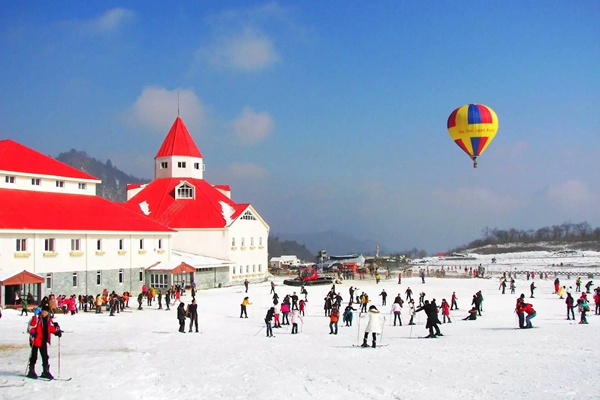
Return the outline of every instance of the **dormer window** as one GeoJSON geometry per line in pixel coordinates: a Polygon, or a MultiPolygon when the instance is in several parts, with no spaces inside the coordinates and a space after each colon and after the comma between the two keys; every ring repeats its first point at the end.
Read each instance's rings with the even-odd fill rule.
{"type": "Polygon", "coordinates": [[[176,190],[176,198],[179,199],[193,199],[194,197],[194,187],[190,185],[187,183],[183,183],[177,187],[176,190]]]}
{"type": "Polygon", "coordinates": [[[200,168],[200,163],[194,163],[194,169],[199,170],[200,168]]]}
{"type": "Polygon", "coordinates": [[[86,183],[84,183],[80,182],[79,184],[78,182],[78,188],[81,190],[85,190],[86,188],[86,183]]]}
{"type": "Polygon", "coordinates": [[[256,217],[249,211],[247,211],[242,215],[241,219],[244,220],[256,220],[256,217]]]}
{"type": "Polygon", "coordinates": [[[40,179],[38,178],[32,178],[31,180],[31,184],[35,186],[40,186],[40,179]]]}
{"type": "Polygon", "coordinates": [[[167,169],[168,167],[168,162],[161,162],[160,165],[160,169],[167,169]]]}
{"type": "Polygon", "coordinates": [[[64,188],[64,186],[65,182],[60,180],[57,180],[56,183],[56,187],[59,188],[64,188]]]}
{"type": "Polygon", "coordinates": [[[178,164],[178,168],[182,168],[185,169],[186,167],[186,162],[184,161],[179,161],[178,164]]]}
{"type": "Polygon", "coordinates": [[[9,183],[14,184],[15,182],[15,177],[13,176],[5,176],[5,183],[9,183]]]}

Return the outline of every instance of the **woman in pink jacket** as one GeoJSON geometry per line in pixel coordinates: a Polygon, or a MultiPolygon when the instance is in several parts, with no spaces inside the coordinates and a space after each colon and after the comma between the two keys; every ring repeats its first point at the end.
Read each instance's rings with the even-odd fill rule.
{"type": "Polygon", "coordinates": [[[302,322],[303,324],[303,318],[300,314],[300,311],[297,309],[293,309],[291,312],[291,317],[292,329],[291,333],[293,334],[297,334],[298,332],[298,323],[302,322]]]}

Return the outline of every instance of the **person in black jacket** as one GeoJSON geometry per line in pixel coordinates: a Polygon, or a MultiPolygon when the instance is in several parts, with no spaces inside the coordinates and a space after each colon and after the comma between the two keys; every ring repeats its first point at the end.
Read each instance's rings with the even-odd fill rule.
{"type": "Polygon", "coordinates": [[[177,318],[179,322],[179,332],[184,333],[185,333],[185,324],[186,316],[185,305],[181,301],[177,309],[177,318]]]}
{"type": "Polygon", "coordinates": [[[269,337],[273,337],[272,327],[271,322],[275,313],[275,309],[276,308],[272,307],[267,311],[266,317],[265,315],[266,331],[266,336],[269,337]]]}
{"type": "Polygon", "coordinates": [[[425,300],[423,305],[415,310],[416,313],[422,310],[426,312],[427,318],[426,328],[430,329],[429,330],[429,335],[425,338],[434,338],[438,336],[443,336],[440,331],[438,325],[440,322],[437,315],[437,307],[429,302],[429,300],[425,300]]]}
{"type": "Polygon", "coordinates": [[[170,289],[168,289],[165,294],[165,300],[166,310],[170,310],[170,307],[171,293],[170,289]]]}
{"type": "Polygon", "coordinates": [[[192,303],[188,305],[188,309],[187,314],[190,319],[189,332],[192,332],[192,328],[194,324],[195,326],[195,332],[197,333],[199,332],[198,327],[198,319],[197,304],[195,299],[192,299],[192,303]]]}

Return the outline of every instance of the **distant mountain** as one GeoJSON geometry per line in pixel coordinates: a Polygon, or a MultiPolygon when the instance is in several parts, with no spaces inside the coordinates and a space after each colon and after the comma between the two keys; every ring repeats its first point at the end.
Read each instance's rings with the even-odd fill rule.
{"type": "MultiPolygon", "coordinates": [[[[312,252],[316,254],[321,250],[326,250],[328,255],[361,254],[375,254],[378,243],[371,240],[360,239],[341,232],[333,231],[325,231],[316,233],[306,234],[284,233],[272,234],[282,240],[292,240],[303,244],[312,252]]],[[[380,254],[384,254],[387,250],[380,245],[380,254]]]]}
{"type": "Polygon", "coordinates": [[[56,159],[64,163],[98,178],[102,180],[101,184],[97,186],[97,195],[115,202],[126,202],[126,185],[133,183],[149,183],[151,180],[135,177],[124,172],[113,166],[110,160],[103,162],[87,155],[85,151],[79,151],[72,149],[68,152],[59,154],[56,159]]]}
{"type": "Polygon", "coordinates": [[[287,240],[281,240],[277,237],[270,235],[268,241],[269,259],[272,257],[278,257],[284,255],[294,255],[298,257],[298,259],[308,262],[315,262],[315,256],[306,246],[295,241],[287,240]]]}

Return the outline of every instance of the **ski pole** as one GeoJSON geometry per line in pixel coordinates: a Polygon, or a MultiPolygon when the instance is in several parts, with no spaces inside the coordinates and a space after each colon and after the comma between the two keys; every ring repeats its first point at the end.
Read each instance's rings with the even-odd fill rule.
{"type": "Polygon", "coordinates": [[[360,319],[362,312],[359,312],[358,321],[357,327],[358,325],[357,334],[357,346],[359,345],[360,337],[360,319]]]}
{"type": "Polygon", "coordinates": [[[60,378],[61,360],[61,350],[60,352],[61,347],[60,342],[61,344],[61,338],[59,335],[58,340],[58,377],[60,378]]]}

